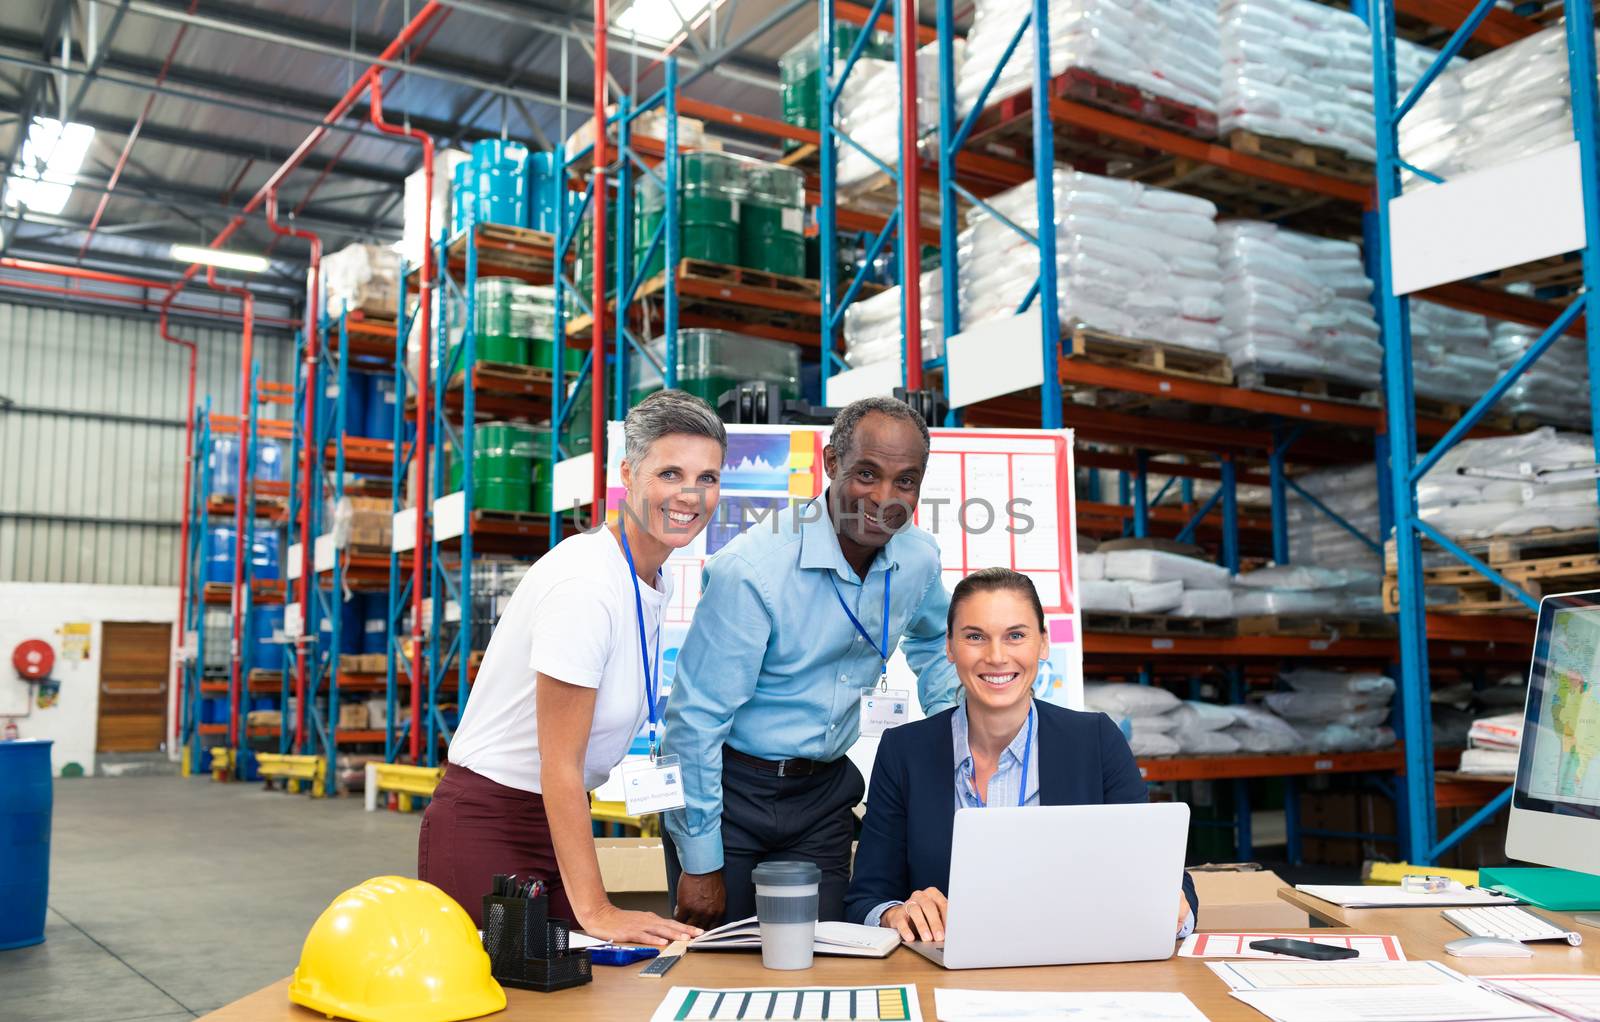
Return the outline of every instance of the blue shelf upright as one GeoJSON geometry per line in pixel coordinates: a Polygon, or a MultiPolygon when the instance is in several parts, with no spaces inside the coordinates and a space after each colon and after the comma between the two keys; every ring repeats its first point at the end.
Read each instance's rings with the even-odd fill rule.
{"type": "Polygon", "coordinates": [[[206,555],[210,528],[208,501],[211,482],[210,463],[210,400],[208,396],[194,411],[193,444],[190,460],[190,500],[186,512],[189,523],[186,552],[185,602],[182,611],[185,663],[183,675],[182,712],[179,735],[179,747],[184,750],[184,773],[191,775],[203,773],[205,764],[199,726],[202,721],[202,683],[205,676],[206,631],[205,616],[206,555]]]}
{"type": "MultiPolygon", "coordinates": [[[[386,610],[385,729],[385,762],[420,759],[421,745],[413,739],[422,711],[421,694],[427,690],[426,678],[413,679],[420,650],[413,649],[414,595],[419,591],[426,564],[419,573],[413,529],[410,547],[405,547],[397,534],[390,545],[386,610]],[[409,712],[404,720],[399,720],[401,681],[409,683],[409,712]]],[[[420,391],[407,351],[410,328],[408,281],[420,268],[401,262],[399,274],[400,285],[395,328],[393,378],[394,395],[393,432],[393,455],[391,463],[391,509],[396,531],[402,527],[401,512],[407,509],[409,480],[421,445],[427,434],[425,421],[408,438],[405,408],[411,395],[420,391]]],[[[412,514],[423,517],[425,526],[429,515],[425,481],[420,479],[412,514]]],[[[425,372],[430,339],[423,338],[418,357],[421,372],[425,372]]],[[[429,411],[419,399],[418,417],[429,411]]],[[[431,294],[418,299],[431,301],[431,294]]],[[[429,551],[424,543],[423,559],[429,551]]]]}
{"type": "MultiPolygon", "coordinates": [[[[1402,851],[1410,863],[1431,863],[1510,802],[1509,788],[1447,835],[1438,837],[1433,794],[1434,764],[1429,693],[1428,641],[1420,542],[1424,537],[1536,610],[1538,601],[1418,516],[1417,486],[1430,469],[1490,411],[1525,371],[1565,333],[1600,285],[1600,164],[1593,9],[1588,2],[1564,3],[1574,132],[1580,155],[1585,237],[1582,259],[1584,288],[1537,341],[1424,455],[1418,452],[1408,298],[1394,294],[1390,203],[1401,195],[1400,171],[1407,168],[1436,183],[1441,179],[1424,168],[1411,168],[1399,156],[1398,124],[1495,8],[1494,0],[1479,0],[1408,95],[1399,95],[1395,70],[1395,0],[1357,0],[1354,9],[1369,25],[1372,40],[1378,200],[1366,226],[1383,340],[1388,452],[1386,492],[1393,523],[1399,599],[1400,661],[1400,732],[1406,743],[1406,771],[1402,785],[1402,851]]],[[[1591,375],[1591,422],[1600,427],[1600,324],[1593,314],[1585,318],[1591,375]]]]}

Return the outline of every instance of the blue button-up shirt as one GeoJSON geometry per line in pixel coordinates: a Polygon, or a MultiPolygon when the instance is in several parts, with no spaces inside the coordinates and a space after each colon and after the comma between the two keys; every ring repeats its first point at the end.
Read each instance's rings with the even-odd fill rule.
{"type": "Polygon", "coordinates": [[[687,808],[667,815],[666,822],[684,871],[698,875],[722,868],[722,745],[765,760],[799,758],[831,762],[843,756],[858,738],[861,691],[878,683],[884,661],[873,647],[883,636],[884,585],[890,585],[888,649],[899,646],[917,677],[922,708],[931,715],[956,702],[956,676],[944,648],[949,596],[943,585],[938,547],[930,534],[911,527],[898,534],[875,556],[863,580],[847,563],[822,499],[787,509],[753,525],[708,561],[691,629],[681,648],[664,721],[663,752],[679,756],[687,808]],[[874,642],[865,641],[840,606],[834,586],[874,642]]]}

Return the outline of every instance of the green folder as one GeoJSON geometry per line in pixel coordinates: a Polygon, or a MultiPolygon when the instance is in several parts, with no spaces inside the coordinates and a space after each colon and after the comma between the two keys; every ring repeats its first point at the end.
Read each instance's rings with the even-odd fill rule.
{"type": "Polygon", "coordinates": [[[1580,911],[1600,909],[1600,876],[1560,869],[1519,867],[1485,867],[1479,870],[1479,886],[1505,893],[1540,908],[1553,911],[1580,911]]]}

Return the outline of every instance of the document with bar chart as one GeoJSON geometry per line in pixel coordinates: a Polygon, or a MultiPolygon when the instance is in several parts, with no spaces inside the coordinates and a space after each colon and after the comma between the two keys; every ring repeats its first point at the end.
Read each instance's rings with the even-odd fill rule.
{"type": "Polygon", "coordinates": [[[652,1017],[652,1022],[720,1022],[724,1020],[790,1020],[796,1022],[922,1022],[916,988],[909,985],[863,987],[710,989],[673,986],[652,1017]]]}

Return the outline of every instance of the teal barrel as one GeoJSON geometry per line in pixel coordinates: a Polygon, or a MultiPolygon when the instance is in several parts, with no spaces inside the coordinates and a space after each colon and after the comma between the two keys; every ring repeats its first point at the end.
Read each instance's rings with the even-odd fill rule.
{"type": "Polygon", "coordinates": [[[0,951],[42,943],[45,937],[52,803],[51,740],[20,740],[0,743],[0,951]]]}

